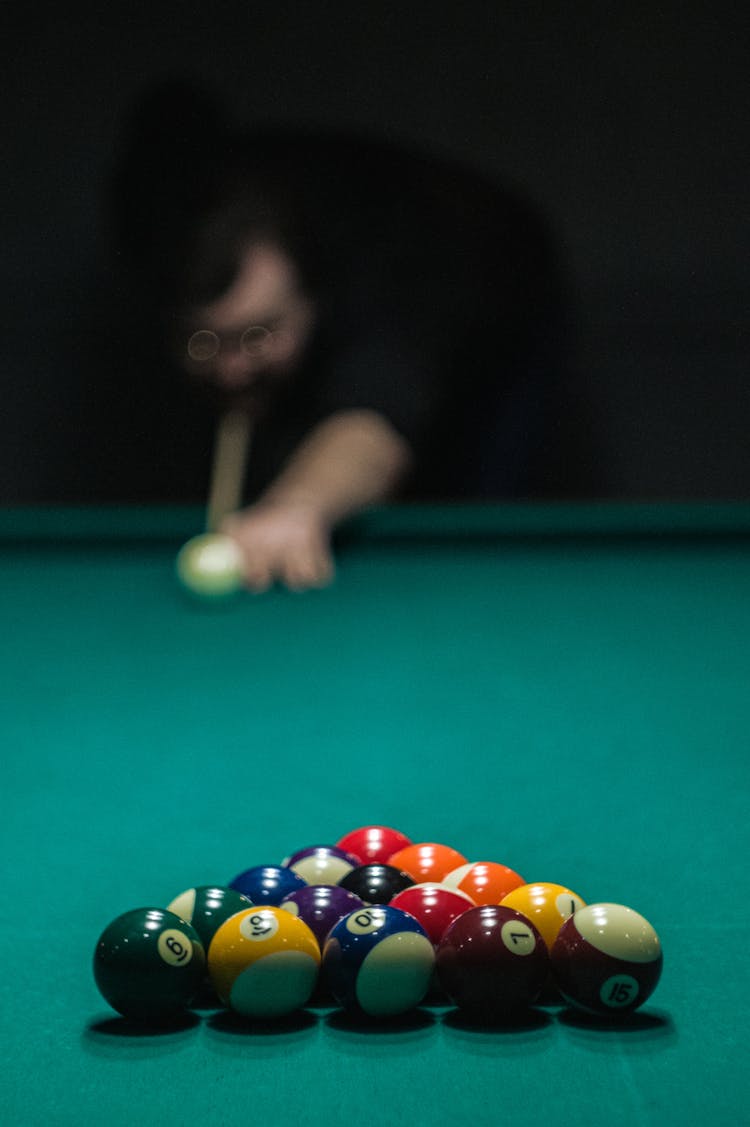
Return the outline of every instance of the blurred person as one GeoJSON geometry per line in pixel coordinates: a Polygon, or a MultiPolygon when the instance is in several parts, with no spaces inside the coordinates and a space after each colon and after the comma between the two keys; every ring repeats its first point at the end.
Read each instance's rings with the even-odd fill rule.
{"type": "Polygon", "coordinates": [[[341,521],[368,506],[394,498],[452,500],[528,496],[549,467],[555,387],[563,355],[563,293],[554,240],[534,209],[521,195],[447,159],[415,152],[382,139],[283,128],[246,131],[232,127],[210,97],[192,86],[172,82],[152,92],[135,108],[113,181],[119,247],[168,356],[219,412],[231,405],[247,413],[254,431],[245,505],[227,517],[223,527],[242,545],[247,586],[259,592],[277,581],[296,589],[326,585],[334,574],[332,534],[341,521]]]}

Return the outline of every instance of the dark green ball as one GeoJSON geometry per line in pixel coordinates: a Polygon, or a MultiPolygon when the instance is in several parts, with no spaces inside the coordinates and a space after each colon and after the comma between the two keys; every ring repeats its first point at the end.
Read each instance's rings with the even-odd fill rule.
{"type": "Polygon", "coordinates": [[[196,930],[173,912],[159,908],[141,908],[127,912],[113,920],[103,932],[96,946],[93,965],[94,978],[101,994],[112,1007],[125,1017],[141,1022],[162,1022],[176,1019],[188,1008],[204,980],[206,960],[204,947],[196,930]]]}
{"type": "Polygon", "coordinates": [[[222,923],[237,913],[253,906],[252,900],[231,888],[219,886],[199,886],[186,890],[168,904],[168,909],[190,923],[197,932],[207,952],[214,935],[222,923]]]}

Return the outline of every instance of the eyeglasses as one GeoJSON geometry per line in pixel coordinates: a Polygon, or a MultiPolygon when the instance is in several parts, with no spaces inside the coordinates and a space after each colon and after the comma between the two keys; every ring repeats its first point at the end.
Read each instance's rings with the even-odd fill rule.
{"type": "MultiPolygon", "coordinates": [[[[191,335],[187,343],[186,350],[191,360],[201,363],[214,359],[222,349],[222,340],[217,334],[210,330],[198,330],[191,335]]],[[[238,344],[241,351],[246,355],[252,358],[259,358],[264,356],[267,352],[274,336],[273,330],[263,326],[250,326],[240,335],[238,344]]]]}

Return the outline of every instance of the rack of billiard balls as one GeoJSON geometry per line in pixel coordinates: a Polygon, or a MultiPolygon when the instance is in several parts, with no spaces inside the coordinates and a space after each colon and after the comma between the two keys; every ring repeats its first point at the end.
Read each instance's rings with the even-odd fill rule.
{"type": "Polygon", "coordinates": [[[272,1021],[311,1005],[336,1005],[362,1018],[385,1019],[410,1012],[430,997],[459,1008],[472,1020],[508,1022],[533,1005],[554,1000],[590,1014],[616,1018],[632,1013],[650,997],[662,972],[662,952],[658,936],[646,918],[626,906],[608,903],[586,904],[575,892],[557,883],[527,881],[500,862],[470,862],[454,848],[436,843],[413,843],[400,832],[383,826],[366,826],[347,834],[334,845],[306,847],[277,865],[257,865],[242,871],[227,885],[190,888],[162,907],[139,908],[120,915],[102,933],[94,953],[94,977],[101,994],[117,1012],[139,1023],[165,1023],[179,1018],[209,986],[216,1003],[251,1021],[272,1021]]]}

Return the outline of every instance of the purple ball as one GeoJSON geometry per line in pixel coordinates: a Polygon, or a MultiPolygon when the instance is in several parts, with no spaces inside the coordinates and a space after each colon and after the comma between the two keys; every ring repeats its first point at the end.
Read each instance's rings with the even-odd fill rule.
{"type": "Polygon", "coordinates": [[[285,896],[306,886],[306,881],[289,868],[280,866],[267,866],[262,865],[252,867],[242,872],[231,881],[229,887],[248,897],[254,905],[267,905],[278,906],[285,896]]]}
{"type": "Polygon", "coordinates": [[[281,907],[302,919],[314,933],[321,948],[332,928],[345,916],[363,906],[361,899],[354,894],[338,886],[317,885],[299,889],[283,899],[281,907]]]}
{"type": "Polygon", "coordinates": [[[358,857],[335,846],[320,845],[300,849],[284,860],[282,864],[291,869],[304,879],[308,885],[335,885],[361,863],[358,857]]]}

